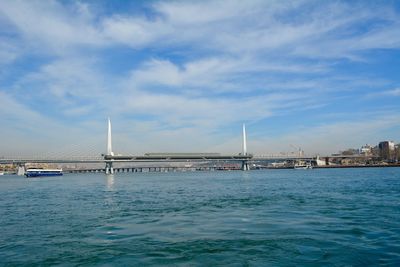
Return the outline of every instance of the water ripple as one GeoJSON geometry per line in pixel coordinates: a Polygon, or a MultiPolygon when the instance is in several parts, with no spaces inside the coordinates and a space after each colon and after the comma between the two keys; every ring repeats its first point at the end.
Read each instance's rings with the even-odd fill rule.
{"type": "Polygon", "coordinates": [[[27,179],[9,176],[2,177],[0,181],[0,265],[79,265],[140,266],[159,265],[182,266],[211,266],[218,265],[241,266],[278,265],[282,266],[325,265],[337,266],[372,265],[396,266],[400,264],[400,168],[380,169],[314,170],[307,172],[297,172],[292,170],[239,172],[153,173],[117,174],[111,179],[100,174],[65,175],[61,178],[27,179]]]}

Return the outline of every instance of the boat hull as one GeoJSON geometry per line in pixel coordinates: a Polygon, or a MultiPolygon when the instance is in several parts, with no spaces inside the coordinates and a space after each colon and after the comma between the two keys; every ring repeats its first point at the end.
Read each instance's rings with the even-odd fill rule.
{"type": "Polygon", "coordinates": [[[294,169],[299,170],[312,169],[312,167],[306,166],[303,167],[303,166],[299,167],[294,167],[294,169]]]}
{"type": "Polygon", "coordinates": [[[299,170],[304,169],[311,169],[314,167],[310,164],[306,164],[304,165],[295,165],[294,168],[295,169],[299,170]]]}
{"type": "Polygon", "coordinates": [[[62,176],[63,174],[61,169],[48,170],[44,169],[31,169],[26,171],[25,176],[29,178],[30,177],[39,177],[58,176],[62,176]]]}
{"type": "Polygon", "coordinates": [[[61,176],[64,174],[60,173],[40,173],[42,174],[36,173],[31,173],[29,174],[25,174],[25,176],[29,178],[32,177],[39,177],[54,176],[61,176]]]}

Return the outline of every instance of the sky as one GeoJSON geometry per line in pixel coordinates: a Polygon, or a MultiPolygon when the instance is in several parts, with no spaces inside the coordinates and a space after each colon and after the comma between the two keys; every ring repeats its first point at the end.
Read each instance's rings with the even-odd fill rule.
{"type": "Polygon", "coordinates": [[[0,156],[97,156],[106,151],[107,117],[111,118],[114,153],[139,155],[148,152],[204,152],[241,153],[242,123],[246,124],[249,154],[266,155],[293,152],[299,147],[308,155],[326,155],[350,148],[358,148],[367,143],[374,145],[383,140],[400,141],[400,3],[396,1],[290,1],[255,0],[203,1],[38,1],[0,0],[0,156]]]}

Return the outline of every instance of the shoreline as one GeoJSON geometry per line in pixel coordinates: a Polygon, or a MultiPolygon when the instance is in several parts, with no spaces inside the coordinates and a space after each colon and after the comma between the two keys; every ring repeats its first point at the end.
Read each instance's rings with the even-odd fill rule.
{"type": "MultiPolygon", "coordinates": [[[[396,167],[400,167],[400,164],[387,164],[389,165],[384,164],[381,164],[377,165],[335,165],[317,166],[313,166],[313,169],[333,169],[338,168],[336,169],[345,168],[373,168],[396,167]]],[[[294,167],[292,166],[290,167],[270,167],[260,168],[263,169],[294,169],[294,167]]]]}
{"type": "Polygon", "coordinates": [[[387,167],[400,167],[400,164],[392,164],[384,165],[386,164],[382,164],[378,165],[335,165],[319,166],[312,167],[315,168],[350,168],[365,168],[380,167],[378,168],[387,167]]]}

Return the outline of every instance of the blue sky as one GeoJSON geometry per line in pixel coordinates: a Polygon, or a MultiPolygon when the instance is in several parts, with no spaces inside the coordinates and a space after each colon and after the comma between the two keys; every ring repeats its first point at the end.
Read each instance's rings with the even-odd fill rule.
{"type": "Polygon", "coordinates": [[[248,151],[257,154],[268,154],[294,151],[293,146],[300,146],[308,154],[327,154],[369,143],[374,145],[381,140],[393,140],[400,143],[400,4],[396,1],[112,1],[0,1],[0,155],[98,155],[105,152],[107,117],[111,117],[113,128],[113,146],[115,153],[141,154],[147,152],[211,152],[240,153],[241,124],[246,122],[248,135],[248,151]]]}

